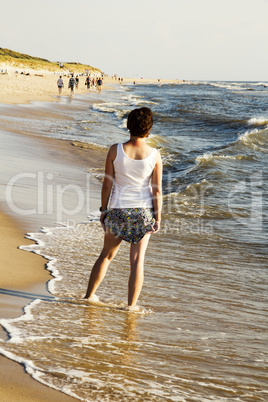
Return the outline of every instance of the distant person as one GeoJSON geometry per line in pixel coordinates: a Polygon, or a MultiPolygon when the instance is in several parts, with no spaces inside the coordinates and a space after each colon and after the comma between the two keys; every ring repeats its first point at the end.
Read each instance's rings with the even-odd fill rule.
{"type": "Polygon", "coordinates": [[[61,96],[62,92],[62,91],[64,87],[64,83],[63,82],[62,77],[61,75],[57,82],[58,87],[58,91],[61,96]]]}
{"type": "Polygon", "coordinates": [[[75,79],[73,74],[72,74],[70,79],[69,80],[68,88],[70,88],[70,93],[72,97],[74,94],[76,83],[75,79]]]}
{"type": "Polygon", "coordinates": [[[103,82],[101,78],[100,77],[97,81],[97,88],[100,93],[102,89],[103,82]]]}
{"type": "Polygon", "coordinates": [[[75,79],[76,87],[78,90],[79,83],[79,79],[78,74],[75,79]]]}
{"type": "Polygon", "coordinates": [[[88,91],[90,88],[91,80],[89,76],[88,75],[85,82],[85,86],[86,84],[88,91]]]}

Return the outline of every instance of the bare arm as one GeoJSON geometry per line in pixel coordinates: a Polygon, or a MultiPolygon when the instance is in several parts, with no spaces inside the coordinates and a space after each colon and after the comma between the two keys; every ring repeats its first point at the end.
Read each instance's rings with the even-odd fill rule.
{"type": "Polygon", "coordinates": [[[154,170],[152,176],[152,184],[153,200],[153,204],[155,219],[155,224],[153,228],[153,232],[155,233],[155,232],[159,231],[160,227],[161,218],[162,204],[162,171],[163,171],[161,155],[160,155],[159,151],[157,151],[156,158],[156,162],[154,170]]]}
{"type": "Polygon", "coordinates": [[[109,149],[106,159],[105,168],[105,174],[101,192],[101,208],[104,212],[103,213],[101,213],[100,221],[102,225],[103,229],[104,227],[104,220],[107,212],[106,212],[108,205],[109,200],[113,184],[114,175],[114,171],[113,162],[116,156],[117,143],[109,149]]]}

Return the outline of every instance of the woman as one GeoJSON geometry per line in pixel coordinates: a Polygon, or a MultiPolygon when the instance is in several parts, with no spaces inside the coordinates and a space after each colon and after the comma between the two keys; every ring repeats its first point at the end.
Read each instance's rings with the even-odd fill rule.
{"type": "Polygon", "coordinates": [[[57,80],[58,90],[58,91],[61,96],[62,92],[64,86],[64,83],[62,79],[62,76],[59,76],[61,77],[57,80]]]}
{"type": "Polygon", "coordinates": [[[105,233],[103,250],[94,265],[90,277],[87,292],[85,298],[91,300],[105,275],[108,267],[118,250],[122,239],[130,243],[130,273],[128,287],[128,305],[132,310],[135,306],[142,288],[144,275],[144,258],[150,235],[159,231],[161,218],[162,196],[162,161],[159,151],[150,147],[145,141],[153,124],[152,110],[144,107],[133,111],[128,115],[127,127],[130,132],[130,140],[124,143],[112,145],[107,154],[104,179],[101,196],[100,221],[105,233]],[[110,204],[108,209],[109,198],[110,204]]]}

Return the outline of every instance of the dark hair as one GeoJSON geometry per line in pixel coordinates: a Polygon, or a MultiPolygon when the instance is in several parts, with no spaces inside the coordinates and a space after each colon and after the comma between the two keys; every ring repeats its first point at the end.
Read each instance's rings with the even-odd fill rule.
{"type": "Polygon", "coordinates": [[[136,136],[142,138],[146,137],[152,127],[153,123],[153,115],[151,109],[146,107],[142,107],[142,108],[132,110],[128,116],[127,125],[128,130],[129,129],[130,133],[132,136],[136,136]]]}

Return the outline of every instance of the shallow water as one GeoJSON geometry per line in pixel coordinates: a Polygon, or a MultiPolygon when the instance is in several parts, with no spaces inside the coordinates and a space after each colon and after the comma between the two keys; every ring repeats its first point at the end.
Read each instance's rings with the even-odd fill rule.
{"type": "MultiPolygon", "coordinates": [[[[27,306],[24,316],[14,320],[0,320],[10,335],[10,340],[0,342],[0,351],[5,355],[23,363],[34,378],[84,401],[229,401],[267,401],[267,265],[267,211],[268,93],[262,83],[195,83],[181,86],[160,86],[148,85],[126,86],[101,94],[94,106],[84,107],[93,94],[75,99],[81,108],[70,113],[68,130],[61,132],[49,119],[40,131],[44,135],[66,138],[101,147],[128,137],[125,129],[127,112],[135,106],[148,105],[154,110],[155,122],[149,142],[160,149],[164,160],[164,206],[162,231],[151,239],[146,258],[145,283],[139,300],[140,308],[138,312],[126,311],[128,272],[128,244],[123,244],[98,292],[99,302],[88,303],[83,300],[91,267],[100,252],[103,235],[94,210],[86,222],[72,226],[49,228],[32,236],[39,244],[26,248],[46,256],[55,279],[48,284],[54,299],[35,301],[27,306]]],[[[64,101],[54,108],[64,118],[64,101]]],[[[34,129],[29,118],[24,120],[28,130],[34,129]]],[[[102,172],[91,171],[97,178],[102,172]]],[[[49,110],[51,105],[41,105],[49,110]]]]}

